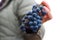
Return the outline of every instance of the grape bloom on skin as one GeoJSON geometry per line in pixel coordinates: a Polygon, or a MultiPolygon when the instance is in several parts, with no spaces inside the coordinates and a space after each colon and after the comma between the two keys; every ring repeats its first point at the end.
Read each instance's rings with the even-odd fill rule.
{"type": "Polygon", "coordinates": [[[23,17],[24,20],[22,20],[22,23],[20,28],[22,31],[26,32],[26,33],[29,32],[29,33],[32,32],[32,33],[36,33],[39,29],[41,27],[41,24],[42,24],[42,17],[41,16],[39,16],[39,11],[41,11],[43,16],[44,16],[46,13],[45,11],[43,11],[43,6],[42,5],[35,5],[32,7],[32,11],[29,12],[23,17]],[[27,21],[26,21],[27,20],[27,21]],[[24,24],[24,25],[23,24],[24,24]],[[28,30],[28,31],[27,31],[28,30]],[[30,32],[29,31],[30,31],[30,32]]]}

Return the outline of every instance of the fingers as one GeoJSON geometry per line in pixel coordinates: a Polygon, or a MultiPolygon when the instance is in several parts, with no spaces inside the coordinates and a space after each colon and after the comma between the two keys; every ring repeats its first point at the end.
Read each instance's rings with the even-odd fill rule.
{"type": "Polygon", "coordinates": [[[43,0],[41,4],[45,6],[50,10],[50,8],[48,4],[44,1],[43,0]]]}

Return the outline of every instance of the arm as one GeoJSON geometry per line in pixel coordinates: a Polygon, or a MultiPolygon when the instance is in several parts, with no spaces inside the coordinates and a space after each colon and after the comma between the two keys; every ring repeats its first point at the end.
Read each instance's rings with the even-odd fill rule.
{"type": "Polygon", "coordinates": [[[51,12],[51,11],[47,3],[43,1],[41,4],[44,5],[44,9],[48,12],[47,13],[43,18],[42,23],[46,22],[47,21],[52,19],[52,16],[50,12],[51,12]]]}

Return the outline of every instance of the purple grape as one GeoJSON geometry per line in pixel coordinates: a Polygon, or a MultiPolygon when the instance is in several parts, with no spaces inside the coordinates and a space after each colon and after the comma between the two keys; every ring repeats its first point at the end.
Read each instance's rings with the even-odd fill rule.
{"type": "Polygon", "coordinates": [[[41,20],[37,20],[37,25],[42,23],[42,21],[41,20]]]}
{"type": "Polygon", "coordinates": [[[39,7],[41,11],[43,8],[43,6],[41,5],[39,7]]]}
{"type": "Polygon", "coordinates": [[[37,25],[37,21],[34,21],[34,25],[37,25]]]}
{"type": "Polygon", "coordinates": [[[34,13],[32,14],[34,18],[35,17],[37,16],[37,13],[34,13]]]}
{"type": "Polygon", "coordinates": [[[34,26],[30,26],[30,27],[32,30],[34,26]]]}
{"type": "Polygon", "coordinates": [[[33,10],[37,8],[37,6],[35,4],[32,9],[33,10]]]}
{"type": "Polygon", "coordinates": [[[27,19],[28,17],[26,14],[24,18],[27,19]]]}
{"type": "Polygon", "coordinates": [[[42,18],[38,15],[38,16],[35,17],[38,19],[42,18]]]}
{"type": "Polygon", "coordinates": [[[46,15],[47,12],[46,11],[42,11],[42,14],[43,16],[46,15]]]}
{"type": "Polygon", "coordinates": [[[32,15],[32,12],[28,12],[27,15],[32,15]]]}
{"type": "Polygon", "coordinates": [[[33,25],[33,22],[31,21],[30,20],[29,25],[33,25]]]}
{"type": "Polygon", "coordinates": [[[25,31],[26,30],[24,25],[21,25],[20,29],[23,31],[25,31]]]}
{"type": "Polygon", "coordinates": [[[39,11],[41,11],[38,7],[36,11],[39,13],[39,11]]]}
{"type": "Polygon", "coordinates": [[[33,21],[34,20],[32,15],[28,15],[28,19],[31,21],[33,21]]]}
{"type": "Polygon", "coordinates": [[[32,13],[38,13],[35,8],[33,11],[32,9],[32,13]]]}
{"type": "Polygon", "coordinates": [[[38,20],[34,17],[34,19],[33,17],[34,21],[38,20]]]}

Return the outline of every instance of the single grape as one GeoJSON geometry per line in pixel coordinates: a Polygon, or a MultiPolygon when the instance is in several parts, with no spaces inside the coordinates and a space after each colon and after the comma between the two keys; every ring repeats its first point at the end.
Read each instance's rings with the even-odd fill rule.
{"type": "Polygon", "coordinates": [[[34,28],[34,29],[38,29],[38,28],[37,24],[34,28]]]}
{"type": "Polygon", "coordinates": [[[30,20],[29,25],[33,25],[33,22],[31,21],[30,20]]]}
{"type": "Polygon", "coordinates": [[[43,24],[38,24],[38,26],[41,26],[43,24]]]}
{"type": "Polygon", "coordinates": [[[35,17],[38,19],[42,19],[41,18],[39,15],[35,17]]]}
{"type": "Polygon", "coordinates": [[[37,21],[34,21],[34,25],[37,25],[37,21]]]}
{"type": "Polygon", "coordinates": [[[33,11],[32,9],[32,13],[38,13],[35,8],[33,11]]]}
{"type": "Polygon", "coordinates": [[[37,32],[38,28],[38,26],[34,26],[33,30],[31,31],[36,32],[37,32]]]}
{"type": "Polygon", "coordinates": [[[26,30],[24,25],[21,25],[20,29],[23,31],[25,31],[26,30]]]}
{"type": "Polygon", "coordinates": [[[31,19],[32,17],[32,15],[29,15],[28,18],[31,19]]]}
{"type": "Polygon", "coordinates": [[[32,15],[28,15],[28,20],[33,21],[34,19],[32,15]]]}
{"type": "Polygon", "coordinates": [[[37,16],[37,13],[34,13],[32,14],[34,18],[35,17],[37,16]]]}
{"type": "Polygon", "coordinates": [[[37,20],[37,24],[41,24],[43,22],[41,20],[37,20]]]}
{"type": "Polygon", "coordinates": [[[47,12],[46,11],[42,11],[42,14],[43,16],[46,15],[47,12]]]}
{"type": "Polygon", "coordinates": [[[27,15],[32,15],[32,12],[28,12],[27,15]]]}
{"type": "Polygon", "coordinates": [[[35,4],[32,8],[32,10],[37,8],[37,6],[35,4]]]}
{"type": "Polygon", "coordinates": [[[29,22],[27,22],[23,23],[27,26],[29,26],[29,22]]]}
{"type": "Polygon", "coordinates": [[[30,29],[33,29],[34,27],[35,26],[30,26],[30,29]]]}
{"type": "Polygon", "coordinates": [[[39,7],[41,11],[43,8],[43,6],[41,5],[39,7]]]}
{"type": "Polygon", "coordinates": [[[25,15],[24,18],[27,19],[28,17],[29,16],[25,15]]]}
{"type": "Polygon", "coordinates": [[[39,8],[39,6],[36,10],[39,14],[39,11],[41,11],[39,8]]]}
{"type": "Polygon", "coordinates": [[[34,21],[38,20],[34,17],[34,19],[33,17],[34,21]]]}

